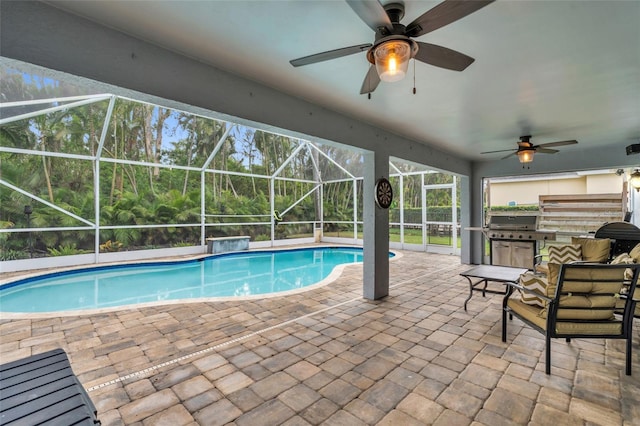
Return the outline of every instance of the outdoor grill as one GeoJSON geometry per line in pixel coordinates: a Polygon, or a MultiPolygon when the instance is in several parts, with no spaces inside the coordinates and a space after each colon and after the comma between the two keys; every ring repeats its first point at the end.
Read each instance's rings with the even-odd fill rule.
{"type": "Polygon", "coordinates": [[[489,239],[538,241],[553,240],[556,238],[556,231],[542,230],[537,229],[537,216],[492,216],[490,222],[485,230],[485,234],[489,239]]]}
{"type": "Polygon", "coordinates": [[[491,247],[490,261],[492,265],[510,266],[533,269],[540,242],[556,239],[556,231],[537,229],[537,216],[491,216],[488,226],[482,231],[490,241],[491,247]]]}

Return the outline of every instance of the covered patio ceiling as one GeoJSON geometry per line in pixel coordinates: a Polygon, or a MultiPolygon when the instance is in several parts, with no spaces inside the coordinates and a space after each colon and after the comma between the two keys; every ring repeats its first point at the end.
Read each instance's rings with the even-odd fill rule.
{"type": "MultiPolygon", "coordinates": [[[[640,140],[640,6],[639,1],[497,1],[458,21],[423,36],[418,40],[451,48],[475,58],[475,62],[463,72],[450,71],[421,63],[415,65],[415,95],[411,94],[414,78],[412,66],[407,79],[396,83],[381,83],[370,100],[358,93],[369,65],[363,53],[297,68],[290,66],[289,60],[319,52],[373,41],[373,32],[343,1],[168,1],[150,2],[114,1],[47,1],[51,5],[278,90],[415,141],[472,161],[497,160],[505,154],[479,154],[486,151],[516,148],[519,135],[531,134],[535,144],[571,139],[579,140],[579,145],[565,146],[555,156],[569,158],[579,151],[605,147],[624,151],[624,147],[640,140]]],[[[405,1],[404,25],[441,2],[431,1],[405,1]]]]}

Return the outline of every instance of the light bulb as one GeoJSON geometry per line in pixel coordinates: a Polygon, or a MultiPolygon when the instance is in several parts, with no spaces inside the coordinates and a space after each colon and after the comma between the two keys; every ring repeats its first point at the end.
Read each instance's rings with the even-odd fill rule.
{"type": "Polygon", "coordinates": [[[531,149],[524,149],[526,150],[521,150],[517,152],[517,155],[521,163],[528,163],[533,161],[534,153],[535,155],[535,150],[531,149]]]}
{"type": "Polygon", "coordinates": [[[397,72],[397,62],[395,56],[391,56],[389,57],[389,61],[388,72],[392,74],[393,74],[397,72]]]}
{"type": "Polygon", "coordinates": [[[383,43],[375,49],[374,53],[376,69],[381,80],[387,82],[393,82],[401,80],[405,77],[408,67],[409,60],[411,59],[411,47],[408,42],[401,40],[391,40],[383,43]]]}

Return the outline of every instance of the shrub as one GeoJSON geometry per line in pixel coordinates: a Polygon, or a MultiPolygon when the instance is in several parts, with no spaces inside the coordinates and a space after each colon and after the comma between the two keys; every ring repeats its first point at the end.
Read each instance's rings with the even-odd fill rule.
{"type": "Polygon", "coordinates": [[[99,246],[100,250],[104,252],[116,252],[120,250],[123,246],[122,242],[109,240],[99,246]]]}
{"type": "Polygon", "coordinates": [[[7,261],[20,259],[25,257],[22,251],[21,251],[9,249],[8,250],[4,250],[0,251],[0,261],[7,261]]]}
{"type": "Polygon", "coordinates": [[[66,256],[70,255],[83,254],[87,252],[81,249],[77,249],[75,244],[70,245],[62,245],[57,248],[47,248],[48,253],[52,256],[66,256]]]}

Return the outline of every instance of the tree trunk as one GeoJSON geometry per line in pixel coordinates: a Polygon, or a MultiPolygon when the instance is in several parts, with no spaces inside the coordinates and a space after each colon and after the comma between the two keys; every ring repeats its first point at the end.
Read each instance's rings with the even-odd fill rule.
{"type": "MultiPolygon", "coordinates": [[[[321,199],[321,195],[320,197],[321,191],[319,187],[314,193],[315,215],[315,220],[318,221],[323,220],[320,216],[322,210],[321,199]]],[[[321,183],[321,177],[316,167],[312,165],[313,173],[313,177],[316,184],[321,183]]],[[[319,159],[319,153],[315,149],[311,149],[312,156],[315,164],[318,165],[320,164],[319,159]]]]}
{"type": "MultiPolygon", "coordinates": [[[[44,174],[48,191],[49,201],[54,204],[54,199],[50,177],[49,169],[50,165],[46,156],[42,156],[44,174]]],[[[41,145],[42,151],[46,151],[45,144],[46,137],[41,137],[41,145]]]]}

